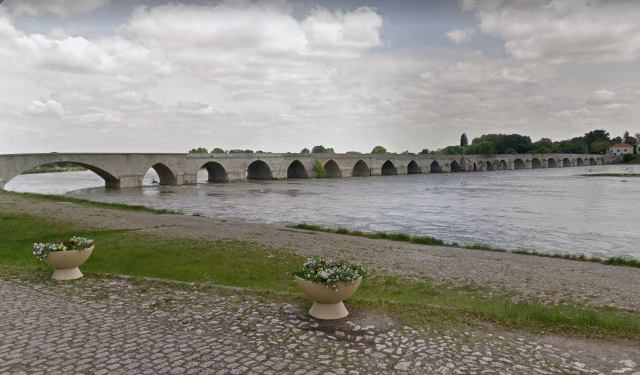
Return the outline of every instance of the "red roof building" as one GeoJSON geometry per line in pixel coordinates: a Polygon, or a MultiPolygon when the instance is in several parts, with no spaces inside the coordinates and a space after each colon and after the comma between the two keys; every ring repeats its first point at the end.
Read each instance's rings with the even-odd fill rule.
{"type": "Polygon", "coordinates": [[[628,153],[633,153],[633,146],[630,144],[625,143],[621,143],[619,144],[615,144],[612,146],[607,150],[607,154],[613,156],[621,156],[628,153]]]}

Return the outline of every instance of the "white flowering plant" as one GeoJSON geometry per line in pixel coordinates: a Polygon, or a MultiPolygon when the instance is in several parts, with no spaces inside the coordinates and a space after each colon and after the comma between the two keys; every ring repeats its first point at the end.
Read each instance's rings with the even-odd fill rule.
{"type": "Polygon", "coordinates": [[[93,246],[93,240],[82,237],[78,237],[74,236],[67,240],[62,239],[57,242],[53,243],[33,243],[33,253],[39,260],[43,261],[47,257],[48,253],[53,252],[59,251],[80,250],[84,250],[93,246]]]}
{"type": "Polygon", "coordinates": [[[296,276],[312,282],[322,284],[337,291],[339,282],[347,285],[351,285],[358,279],[367,275],[367,271],[360,265],[334,261],[316,257],[312,258],[308,258],[304,264],[293,273],[296,276]]]}

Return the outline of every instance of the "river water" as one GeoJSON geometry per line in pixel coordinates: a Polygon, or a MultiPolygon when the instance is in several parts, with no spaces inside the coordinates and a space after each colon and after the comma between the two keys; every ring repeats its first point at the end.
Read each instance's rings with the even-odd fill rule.
{"type": "Polygon", "coordinates": [[[166,187],[152,184],[158,177],[152,169],[146,174],[144,188],[106,189],[101,178],[90,171],[42,174],[20,175],[6,185],[6,190],[64,195],[97,201],[141,205],[161,209],[168,209],[220,219],[283,225],[303,222],[332,228],[343,227],[353,230],[398,232],[439,238],[445,241],[466,244],[480,243],[511,250],[522,249],[542,252],[586,254],[603,257],[618,256],[640,259],[640,226],[638,220],[640,205],[640,178],[604,177],[586,177],[581,175],[600,173],[640,173],[640,166],[615,165],[568,168],[437,174],[313,180],[289,180],[223,183],[207,183],[206,170],[201,170],[198,176],[199,185],[166,187]]]}

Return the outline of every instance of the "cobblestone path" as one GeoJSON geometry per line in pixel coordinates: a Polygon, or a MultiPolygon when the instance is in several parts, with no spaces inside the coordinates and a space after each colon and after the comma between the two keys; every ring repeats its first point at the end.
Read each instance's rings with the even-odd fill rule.
{"type": "Polygon", "coordinates": [[[353,311],[349,317],[336,322],[319,322],[309,317],[305,309],[295,304],[275,302],[283,298],[230,289],[204,288],[183,284],[132,281],[127,279],[86,277],[77,281],[56,282],[39,278],[0,276],[0,374],[293,374],[386,374],[399,373],[422,374],[566,374],[610,373],[640,374],[638,351],[622,351],[613,358],[595,358],[598,354],[565,348],[524,335],[456,330],[439,330],[426,327],[414,328],[399,326],[389,318],[371,317],[371,312],[353,311]]]}

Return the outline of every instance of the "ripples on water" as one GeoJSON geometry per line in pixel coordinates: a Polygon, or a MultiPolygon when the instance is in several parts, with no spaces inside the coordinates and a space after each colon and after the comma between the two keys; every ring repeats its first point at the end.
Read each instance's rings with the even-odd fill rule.
{"type": "Polygon", "coordinates": [[[103,180],[91,172],[73,172],[18,176],[6,185],[7,190],[66,195],[98,201],[130,204],[169,209],[221,219],[284,225],[303,222],[329,227],[344,227],[352,230],[402,232],[414,235],[433,236],[449,242],[464,244],[480,243],[511,250],[522,249],[556,253],[576,253],[600,256],[622,256],[640,258],[640,232],[636,221],[640,204],[640,178],[596,177],[582,177],[586,173],[603,173],[640,172],[639,166],[593,166],[589,167],[375,177],[313,180],[292,180],[224,183],[206,183],[206,170],[201,170],[198,176],[199,185],[166,187],[151,184],[158,178],[152,169],[145,177],[145,188],[105,189],[103,180]]]}

